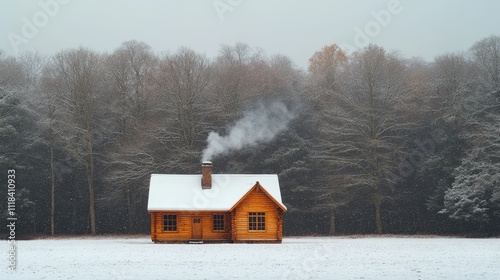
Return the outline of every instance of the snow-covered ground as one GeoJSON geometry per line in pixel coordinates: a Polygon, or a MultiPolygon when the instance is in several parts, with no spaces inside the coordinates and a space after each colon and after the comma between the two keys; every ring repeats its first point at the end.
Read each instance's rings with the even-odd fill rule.
{"type": "MultiPolygon", "coordinates": [[[[72,238],[17,241],[18,268],[16,273],[11,274],[7,272],[7,253],[3,259],[5,263],[0,274],[0,279],[186,279],[500,279],[500,239],[470,239],[448,238],[373,237],[353,238],[347,237],[285,238],[282,244],[152,244],[148,238],[100,237],[102,238],[72,238]]],[[[3,246],[7,251],[7,242],[2,240],[3,246]]]]}

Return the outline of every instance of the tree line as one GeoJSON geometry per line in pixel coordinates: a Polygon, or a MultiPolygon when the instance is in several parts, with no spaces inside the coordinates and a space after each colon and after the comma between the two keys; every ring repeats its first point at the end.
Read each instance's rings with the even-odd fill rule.
{"type": "MultiPolygon", "coordinates": [[[[0,170],[16,169],[16,210],[19,220],[18,234],[148,233],[149,218],[146,208],[150,173],[200,173],[201,154],[206,145],[207,135],[213,131],[222,134],[256,104],[282,102],[296,115],[287,128],[271,141],[213,158],[215,173],[275,173],[279,175],[283,200],[289,209],[284,218],[284,234],[415,233],[451,234],[456,233],[498,233],[500,223],[500,36],[491,36],[477,42],[464,52],[442,54],[430,62],[417,58],[406,58],[373,44],[349,54],[333,43],[312,54],[307,70],[299,69],[286,55],[265,55],[263,50],[242,43],[221,46],[217,56],[212,59],[185,47],[171,53],[157,53],[144,42],[126,41],[111,53],[101,53],[83,47],[61,51],[48,57],[35,52],[26,52],[14,58],[0,52],[0,170]]],[[[0,211],[7,218],[7,203],[1,203],[0,211]]],[[[7,188],[2,188],[1,196],[6,198],[7,188]]]]}

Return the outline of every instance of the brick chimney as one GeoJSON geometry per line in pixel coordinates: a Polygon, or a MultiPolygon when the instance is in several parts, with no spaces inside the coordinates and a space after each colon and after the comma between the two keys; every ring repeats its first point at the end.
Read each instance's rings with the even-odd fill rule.
{"type": "Polygon", "coordinates": [[[212,172],[212,162],[210,161],[204,161],[202,164],[202,177],[201,181],[202,189],[211,189],[212,185],[212,176],[211,178],[212,172]]]}

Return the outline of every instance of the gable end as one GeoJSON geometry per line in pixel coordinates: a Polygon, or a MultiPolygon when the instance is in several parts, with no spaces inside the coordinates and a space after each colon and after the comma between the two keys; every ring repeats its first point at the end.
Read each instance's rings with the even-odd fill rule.
{"type": "Polygon", "coordinates": [[[233,205],[229,211],[233,211],[236,207],[250,195],[254,190],[261,191],[266,194],[267,197],[272,201],[284,212],[286,212],[286,208],[285,208],[271,195],[267,192],[265,188],[261,186],[259,182],[257,181],[255,185],[236,203],[233,205]]]}

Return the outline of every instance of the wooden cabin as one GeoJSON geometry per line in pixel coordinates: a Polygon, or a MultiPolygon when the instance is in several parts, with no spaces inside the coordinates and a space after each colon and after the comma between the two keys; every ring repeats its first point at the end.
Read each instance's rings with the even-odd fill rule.
{"type": "Polygon", "coordinates": [[[212,174],[212,162],[202,162],[202,174],[188,175],[152,174],[150,182],[148,204],[148,209],[151,219],[151,238],[153,242],[264,242],[281,243],[282,237],[282,215],[287,210],[281,199],[281,194],[277,175],[219,174],[212,174]]]}

